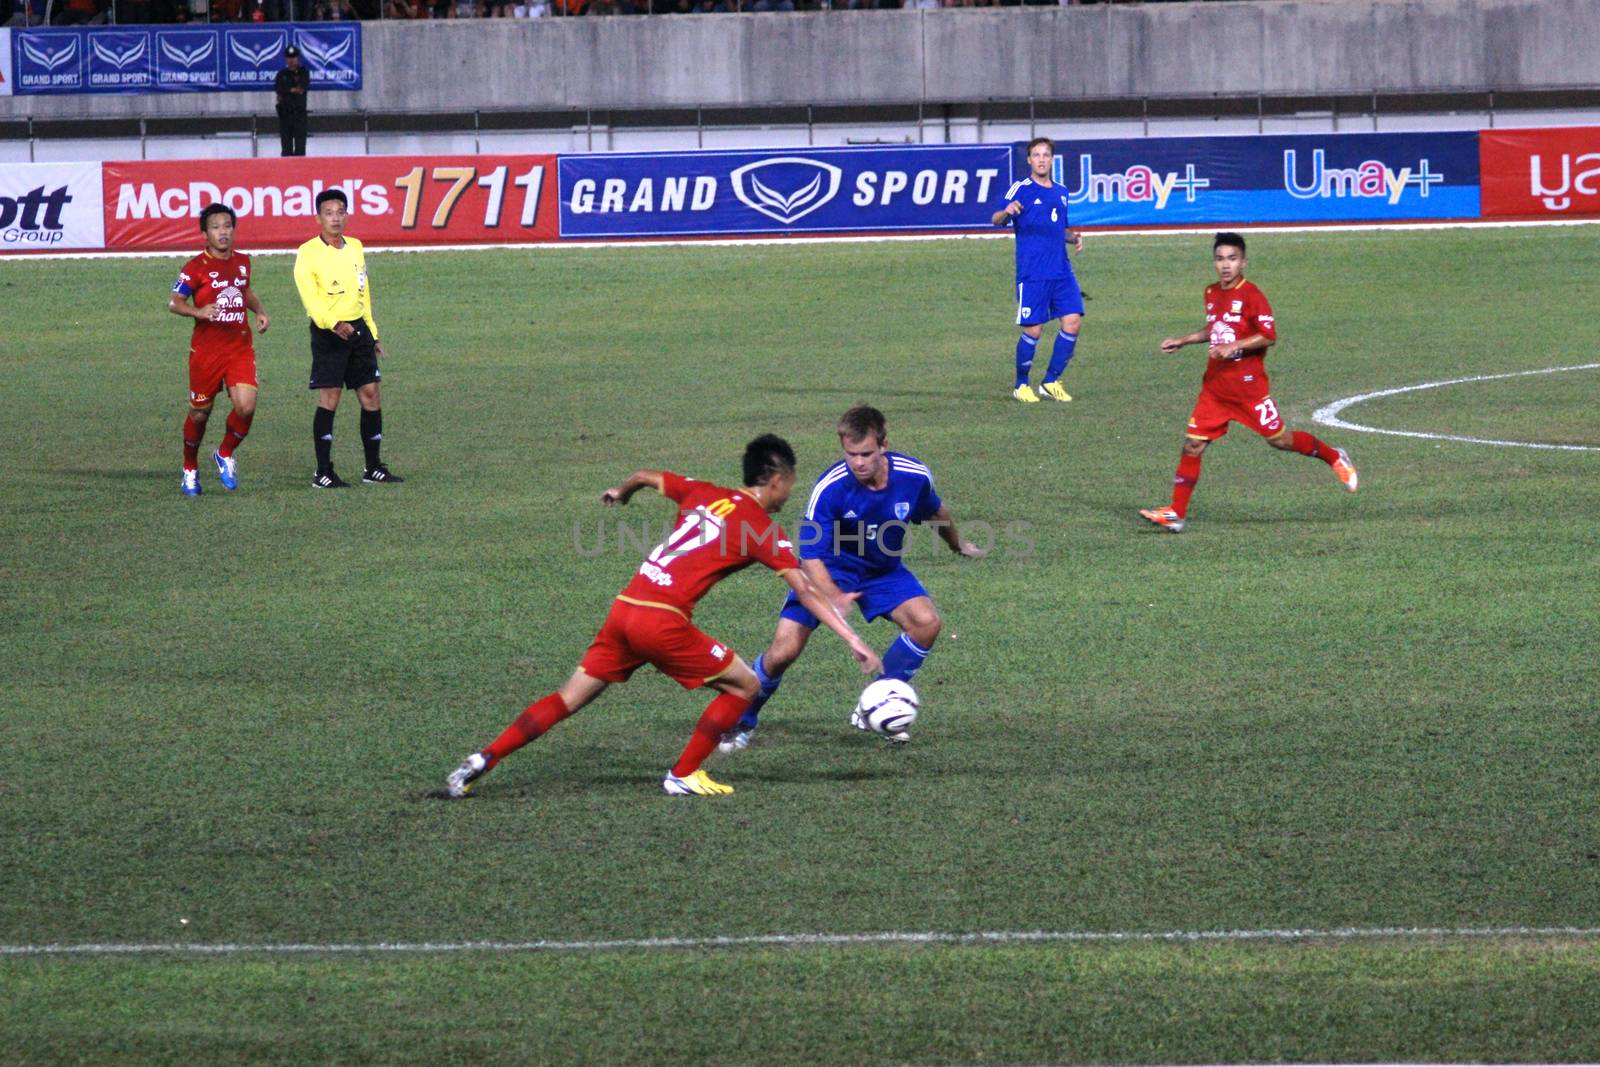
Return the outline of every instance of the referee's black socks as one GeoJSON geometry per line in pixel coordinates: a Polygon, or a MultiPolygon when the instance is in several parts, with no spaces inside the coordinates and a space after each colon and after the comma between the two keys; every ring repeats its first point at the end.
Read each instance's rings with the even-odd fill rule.
{"type": "Polygon", "coordinates": [[[312,423],[318,474],[332,469],[331,454],[335,411],[316,406],[312,423]]]}
{"type": "Polygon", "coordinates": [[[360,430],[365,454],[366,470],[371,471],[377,469],[381,464],[380,453],[382,437],[382,410],[368,410],[362,409],[360,413],[360,430]]]}

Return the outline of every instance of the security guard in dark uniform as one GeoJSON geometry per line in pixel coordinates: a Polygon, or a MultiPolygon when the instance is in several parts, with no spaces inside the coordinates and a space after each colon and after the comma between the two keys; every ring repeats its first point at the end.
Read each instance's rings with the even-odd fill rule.
{"type": "Polygon", "coordinates": [[[304,156],[306,152],[307,124],[307,95],[310,85],[310,71],[301,65],[299,49],[291,44],[285,51],[286,67],[277,73],[274,84],[277,100],[276,108],[280,126],[281,154],[285,156],[304,156]]]}

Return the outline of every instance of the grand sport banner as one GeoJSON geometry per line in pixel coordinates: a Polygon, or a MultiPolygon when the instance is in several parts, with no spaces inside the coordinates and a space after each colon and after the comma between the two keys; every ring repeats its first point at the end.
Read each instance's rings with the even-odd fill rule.
{"type": "Polygon", "coordinates": [[[524,243],[556,240],[554,156],[510,155],[466,155],[135,162],[104,163],[104,226],[107,249],[182,249],[198,245],[198,214],[208,203],[223,203],[238,213],[238,245],[244,250],[295,247],[316,234],[315,197],[323,189],[337,186],[345,191],[350,205],[349,233],[366,243],[390,246],[438,244],[524,243]]]}
{"type": "Polygon", "coordinates": [[[878,147],[561,156],[560,161],[560,230],[562,238],[693,236],[715,234],[743,234],[967,230],[987,226],[992,202],[1006,188],[1011,176],[1011,149],[1005,145],[878,147]]]}
{"type": "Polygon", "coordinates": [[[1548,216],[1559,217],[1600,214],[1600,127],[1481,131],[1480,138],[1483,213],[1485,217],[1526,216],[1548,216]]]}
{"type": "MultiPolygon", "coordinates": [[[[1421,134],[1322,134],[1196,138],[1149,138],[1089,141],[1064,140],[1057,145],[1055,180],[1069,189],[1072,222],[1083,225],[1244,224],[1278,222],[1339,222],[1476,218],[1479,214],[1478,134],[1471,131],[1421,134]]],[[[1018,174],[1025,173],[1022,143],[1015,146],[1018,174]]]]}
{"type": "Polygon", "coordinates": [[[0,168],[0,253],[100,249],[104,244],[101,163],[12,163],[0,168]]]}
{"type": "Polygon", "coordinates": [[[285,67],[284,53],[291,44],[299,46],[302,62],[310,70],[312,89],[360,90],[362,86],[361,27],[359,22],[237,26],[99,27],[13,30],[8,52],[15,78],[15,94],[141,93],[270,90],[277,72],[285,67]]]}

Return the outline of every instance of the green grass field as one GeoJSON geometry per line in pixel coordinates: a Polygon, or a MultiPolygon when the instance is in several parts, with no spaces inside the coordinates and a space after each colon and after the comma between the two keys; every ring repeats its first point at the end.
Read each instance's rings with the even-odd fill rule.
{"type": "MultiPolygon", "coordinates": [[[[1313,428],[1315,408],[1356,393],[1452,378],[1595,362],[1592,306],[1600,249],[1586,230],[1482,230],[1253,236],[1250,276],[1273,298],[1283,340],[1270,358],[1275,398],[1288,421],[1351,450],[1363,480],[1351,498],[1320,462],[1272,451],[1242,427],[1212,448],[1182,537],[1145,528],[1136,509],[1165,502],[1204,351],[1156,354],[1159,338],[1196,327],[1210,256],[1204,238],[1091,237],[1078,269],[1091,301],[1066,405],[1011,402],[1007,241],[371,255],[385,347],[386,458],[405,486],[312,492],[307,343],[285,256],[258,260],[258,289],[276,323],[259,345],[263,390],[237,493],[181,498],[177,485],[188,326],[163,308],[180,257],[123,261],[0,261],[0,456],[0,944],[325,945],[925,932],[1600,927],[1600,639],[1594,522],[1600,453],[1501,448],[1313,428]],[[861,400],[888,412],[892,444],[929,462],[957,519],[1001,532],[990,559],[959,562],[924,535],[909,561],[945,611],[946,631],[917,684],[925,707],[911,746],[892,750],[848,728],[859,679],[839,642],[822,634],[785,683],[752,750],[710,766],[737,794],[716,800],[668,799],[656,790],[705,701],[646,671],[496,770],[467,803],[436,798],[446,772],[569,673],[639,558],[634,547],[591,552],[601,520],[669,518],[649,493],[621,516],[598,508],[598,492],[640,465],[733,481],[744,440],[771,429],[796,444],[805,484],[836,457],[833,420],[861,400]]],[[[1265,941],[766,945],[666,949],[0,956],[0,1061],[818,1064],[1600,1059],[1600,937],[1528,934],[1265,941]]],[[[1346,410],[1347,419],[1390,428],[1600,447],[1600,370],[1404,393],[1346,410]]],[[[752,659],[770,638],[783,586],[755,569],[719,585],[696,621],[752,659]]],[[[355,404],[337,422],[336,462],[359,474],[355,404]]]]}

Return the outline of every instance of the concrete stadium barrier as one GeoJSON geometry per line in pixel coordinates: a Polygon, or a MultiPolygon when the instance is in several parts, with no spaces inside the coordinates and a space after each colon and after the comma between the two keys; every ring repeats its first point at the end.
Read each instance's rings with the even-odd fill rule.
{"type": "MultiPolygon", "coordinates": [[[[1121,5],[768,14],[420,22],[364,24],[366,86],[359,92],[318,92],[312,102],[314,113],[521,108],[535,110],[949,103],[1003,100],[1498,90],[1600,86],[1600,5],[1591,0],[1415,0],[1350,4],[1333,0],[1247,0],[1224,4],[1121,5]]],[[[269,93],[0,97],[0,118],[171,118],[272,113],[269,93]]]]}

